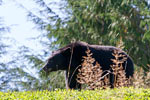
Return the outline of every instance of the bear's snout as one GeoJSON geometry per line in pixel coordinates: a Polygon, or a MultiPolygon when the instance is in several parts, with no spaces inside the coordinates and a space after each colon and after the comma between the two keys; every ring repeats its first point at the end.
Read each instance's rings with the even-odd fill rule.
{"type": "Polygon", "coordinates": [[[49,68],[47,65],[47,64],[43,66],[42,70],[43,70],[48,74],[51,70],[52,72],[52,68],[49,68]]]}
{"type": "Polygon", "coordinates": [[[46,66],[45,66],[41,69],[44,70],[46,73],[48,70],[46,66]]]}

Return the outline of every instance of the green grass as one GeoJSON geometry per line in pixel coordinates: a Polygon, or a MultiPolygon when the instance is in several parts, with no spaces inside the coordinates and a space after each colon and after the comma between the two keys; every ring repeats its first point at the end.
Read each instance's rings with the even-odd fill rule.
{"type": "Polygon", "coordinates": [[[48,90],[42,91],[34,91],[16,92],[9,92],[3,93],[5,92],[0,92],[0,100],[38,100],[36,99],[41,100],[150,100],[150,89],[145,89],[139,88],[141,89],[135,88],[119,88],[117,89],[96,90],[95,91],[89,90],[80,90],[82,91],[74,90],[65,90],[47,91],[48,90]]]}

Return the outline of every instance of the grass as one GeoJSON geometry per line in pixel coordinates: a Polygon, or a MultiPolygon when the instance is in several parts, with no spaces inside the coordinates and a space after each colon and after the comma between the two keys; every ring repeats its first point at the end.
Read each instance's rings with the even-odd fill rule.
{"type": "Polygon", "coordinates": [[[0,92],[0,100],[150,100],[150,89],[135,88],[129,87],[131,88],[125,88],[126,87],[122,88],[107,89],[103,90],[80,90],[82,91],[74,90],[63,90],[47,91],[48,90],[42,91],[34,91],[16,92],[5,92],[7,93],[0,92]]]}

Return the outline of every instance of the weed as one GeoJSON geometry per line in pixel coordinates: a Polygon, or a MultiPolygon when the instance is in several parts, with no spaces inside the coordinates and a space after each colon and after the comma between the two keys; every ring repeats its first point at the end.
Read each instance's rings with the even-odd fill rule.
{"type": "Polygon", "coordinates": [[[129,82],[127,77],[126,79],[126,74],[124,68],[123,67],[123,63],[125,63],[127,59],[126,55],[125,55],[120,52],[116,50],[115,49],[112,55],[116,58],[112,59],[111,59],[113,63],[113,65],[111,65],[111,67],[113,71],[114,78],[114,82],[113,87],[117,87],[128,86],[128,82],[129,82]]]}
{"type": "MultiPolygon", "coordinates": [[[[88,55],[83,57],[83,63],[81,65],[82,67],[78,70],[79,72],[77,76],[77,82],[81,84],[87,84],[88,89],[90,89],[109,88],[111,87],[110,82],[109,75],[111,71],[109,71],[104,75],[103,75],[104,73],[102,69],[101,68],[100,64],[98,62],[97,63],[93,57],[92,59],[92,54],[90,50],[88,48],[86,52],[86,54],[88,55]],[[96,63],[95,65],[93,64],[96,63]]],[[[124,69],[123,68],[123,64],[127,59],[126,55],[125,55],[120,52],[116,50],[115,50],[112,55],[114,56],[114,59],[109,59],[112,60],[113,64],[113,65],[109,66],[112,68],[112,73],[114,76],[114,80],[113,87],[117,87],[128,86],[130,82],[129,79],[126,78],[126,74],[124,69]]]]}
{"type": "Polygon", "coordinates": [[[0,100],[149,100],[150,94],[150,89],[135,88],[131,88],[131,87],[129,88],[118,88],[114,89],[96,90],[93,91],[89,90],[80,90],[82,91],[74,90],[60,90],[60,89],[53,91],[43,90],[45,91],[33,91],[15,92],[0,92],[0,100]]]}
{"type": "Polygon", "coordinates": [[[103,77],[103,72],[101,68],[100,64],[98,64],[98,61],[97,63],[93,57],[92,59],[92,52],[91,54],[89,48],[86,52],[87,56],[84,56],[83,59],[83,63],[80,65],[82,65],[81,69],[78,70],[79,72],[77,76],[78,79],[76,80],[81,84],[87,84],[88,88],[87,86],[88,89],[92,89],[103,88],[101,87],[105,88],[107,84],[108,86],[109,82],[107,77],[103,77]],[[94,66],[95,61],[96,63],[94,66]],[[101,81],[104,80],[106,81],[101,81]]]}
{"type": "Polygon", "coordinates": [[[140,68],[136,70],[133,77],[132,81],[132,85],[136,88],[149,88],[150,86],[150,71],[146,72],[143,72],[145,71],[141,68],[140,68]]]}

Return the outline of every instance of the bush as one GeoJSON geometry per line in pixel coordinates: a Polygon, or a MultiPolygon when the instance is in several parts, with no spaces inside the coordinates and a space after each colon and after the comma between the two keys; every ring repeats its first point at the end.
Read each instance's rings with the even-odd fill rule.
{"type": "Polygon", "coordinates": [[[7,93],[0,92],[0,94],[1,100],[102,100],[108,100],[106,99],[113,100],[134,100],[148,100],[150,96],[150,89],[135,88],[131,88],[132,87],[128,88],[117,88],[113,89],[97,90],[83,90],[79,91],[75,90],[63,90],[47,91],[49,90],[41,91],[34,91],[16,92],[5,92],[7,93]]]}

